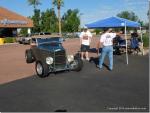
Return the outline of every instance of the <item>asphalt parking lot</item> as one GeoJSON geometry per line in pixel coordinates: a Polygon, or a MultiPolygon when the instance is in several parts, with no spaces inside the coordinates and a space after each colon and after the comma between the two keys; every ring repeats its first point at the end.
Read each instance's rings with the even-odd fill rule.
{"type": "MultiPolygon", "coordinates": [[[[1,55],[3,53],[0,57],[1,62],[0,67],[0,74],[2,78],[0,88],[0,111],[3,112],[50,112],[57,111],[80,112],[102,112],[131,111],[136,111],[140,112],[149,110],[149,56],[129,56],[129,65],[125,64],[125,55],[118,56],[114,56],[114,70],[110,72],[104,66],[103,70],[99,70],[94,66],[97,60],[95,56],[91,62],[84,61],[84,66],[82,72],[62,72],[54,74],[51,74],[47,77],[42,79],[36,76],[34,70],[34,64],[27,65],[25,62],[21,63],[21,61],[24,61],[24,53],[20,51],[22,51],[29,46],[22,46],[18,45],[10,48],[18,48],[18,52],[14,54],[14,51],[10,51],[6,49],[6,51],[1,51],[5,48],[0,48],[1,55]],[[9,56],[7,61],[5,56],[9,56]],[[7,78],[12,78],[8,80],[7,78]]],[[[107,58],[105,64],[108,64],[107,58]]]]}

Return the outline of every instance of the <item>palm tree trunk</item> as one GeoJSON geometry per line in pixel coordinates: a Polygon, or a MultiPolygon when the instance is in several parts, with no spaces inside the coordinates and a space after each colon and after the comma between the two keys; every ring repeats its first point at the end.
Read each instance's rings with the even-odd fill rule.
{"type": "Polygon", "coordinates": [[[34,3],[34,11],[36,9],[36,5],[34,3]]]}
{"type": "Polygon", "coordinates": [[[54,11],[54,0],[52,0],[52,8],[54,11]]]}
{"type": "Polygon", "coordinates": [[[60,8],[58,8],[58,13],[59,25],[59,33],[61,36],[61,21],[60,12],[60,8]]]}

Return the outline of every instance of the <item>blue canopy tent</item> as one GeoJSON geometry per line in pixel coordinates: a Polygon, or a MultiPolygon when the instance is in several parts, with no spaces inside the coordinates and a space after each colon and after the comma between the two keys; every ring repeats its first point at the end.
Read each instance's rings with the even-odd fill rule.
{"type": "MultiPolygon", "coordinates": [[[[128,60],[127,45],[127,32],[126,31],[127,27],[131,27],[136,28],[140,27],[140,31],[141,29],[140,24],[137,22],[131,21],[123,18],[117,17],[109,17],[111,18],[102,19],[104,20],[99,20],[95,22],[88,24],[84,25],[91,29],[96,28],[116,28],[121,27],[125,28],[125,32],[126,46],[126,59],[128,65],[128,60]]],[[[142,38],[142,34],[141,37],[142,42],[143,42],[142,38]]]]}
{"type": "Polygon", "coordinates": [[[108,18],[101,20],[88,24],[85,25],[89,28],[101,28],[110,27],[114,28],[119,27],[125,27],[126,24],[126,27],[136,27],[134,28],[139,27],[140,27],[140,24],[136,22],[128,20],[123,18],[115,17],[112,17],[108,18]]]}

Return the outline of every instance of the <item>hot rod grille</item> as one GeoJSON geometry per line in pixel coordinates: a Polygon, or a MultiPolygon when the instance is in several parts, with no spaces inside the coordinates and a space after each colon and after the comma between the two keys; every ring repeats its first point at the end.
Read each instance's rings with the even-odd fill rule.
{"type": "Polygon", "coordinates": [[[60,65],[64,64],[65,66],[66,62],[66,54],[64,50],[60,51],[55,52],[55,65],[60,65]]]}

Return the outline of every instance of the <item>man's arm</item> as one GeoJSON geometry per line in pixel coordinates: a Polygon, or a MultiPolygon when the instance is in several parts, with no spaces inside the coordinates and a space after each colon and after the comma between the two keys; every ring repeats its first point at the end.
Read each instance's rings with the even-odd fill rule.
{"type": "Polygon", "coordinates": [[[82,38],[83,36],[82,31],[79,37],[80,39],[80,46],[82,43],[82,38]]]}
{"type": "Polygon", "coordinates": [[[96,46],[96,49],[99,49],[100,47],[100,43],[99,40],[96,46]]]}
{"type": "Polygon", "coordinates": [[[80,36],[80,46],[82,43],[82,38],[80,36]]]}
{"type": "Polygon", "coordinates": [[[100,42],[100,48],[104,47],[103,46],[103,42],[100,42]]]}
{"type": "Polygon", "coordinates": [[[89,42],[91,43],[92,37],[91,35],[89,38],[89,42]]]}
{"type": "Polygon", "coordinates": [[[88,31],[89,43],[91,43],[92,37],[92,33],[89,31],[88,31]]]}
{"type": "Polygon", "coordinates": [[[104,44],[105,37],[102,35],[100,38],[99,43],[99,47],[102,48],[103,46],[103,42],[104,44]]]}
{"type": "Polygon", "coordinates": [[[116,32],[116,35],[121,36],[123,35],[122,31],[118,31],[120,32],[116,32]]]}
{"type": "Polygon", "coordinates": [[[100,50],[99,52],[99,48],[102,48],[103,44],[102,42],[98,41],[97,45],[96,46],[97,53],[99,56],[100,50]]]}
{"type": "Polygon", "coordinates": [[[97,46],[96,44],[96,49],[102,48],[103,46],[103,42],[98,41],[97,46]]]}

